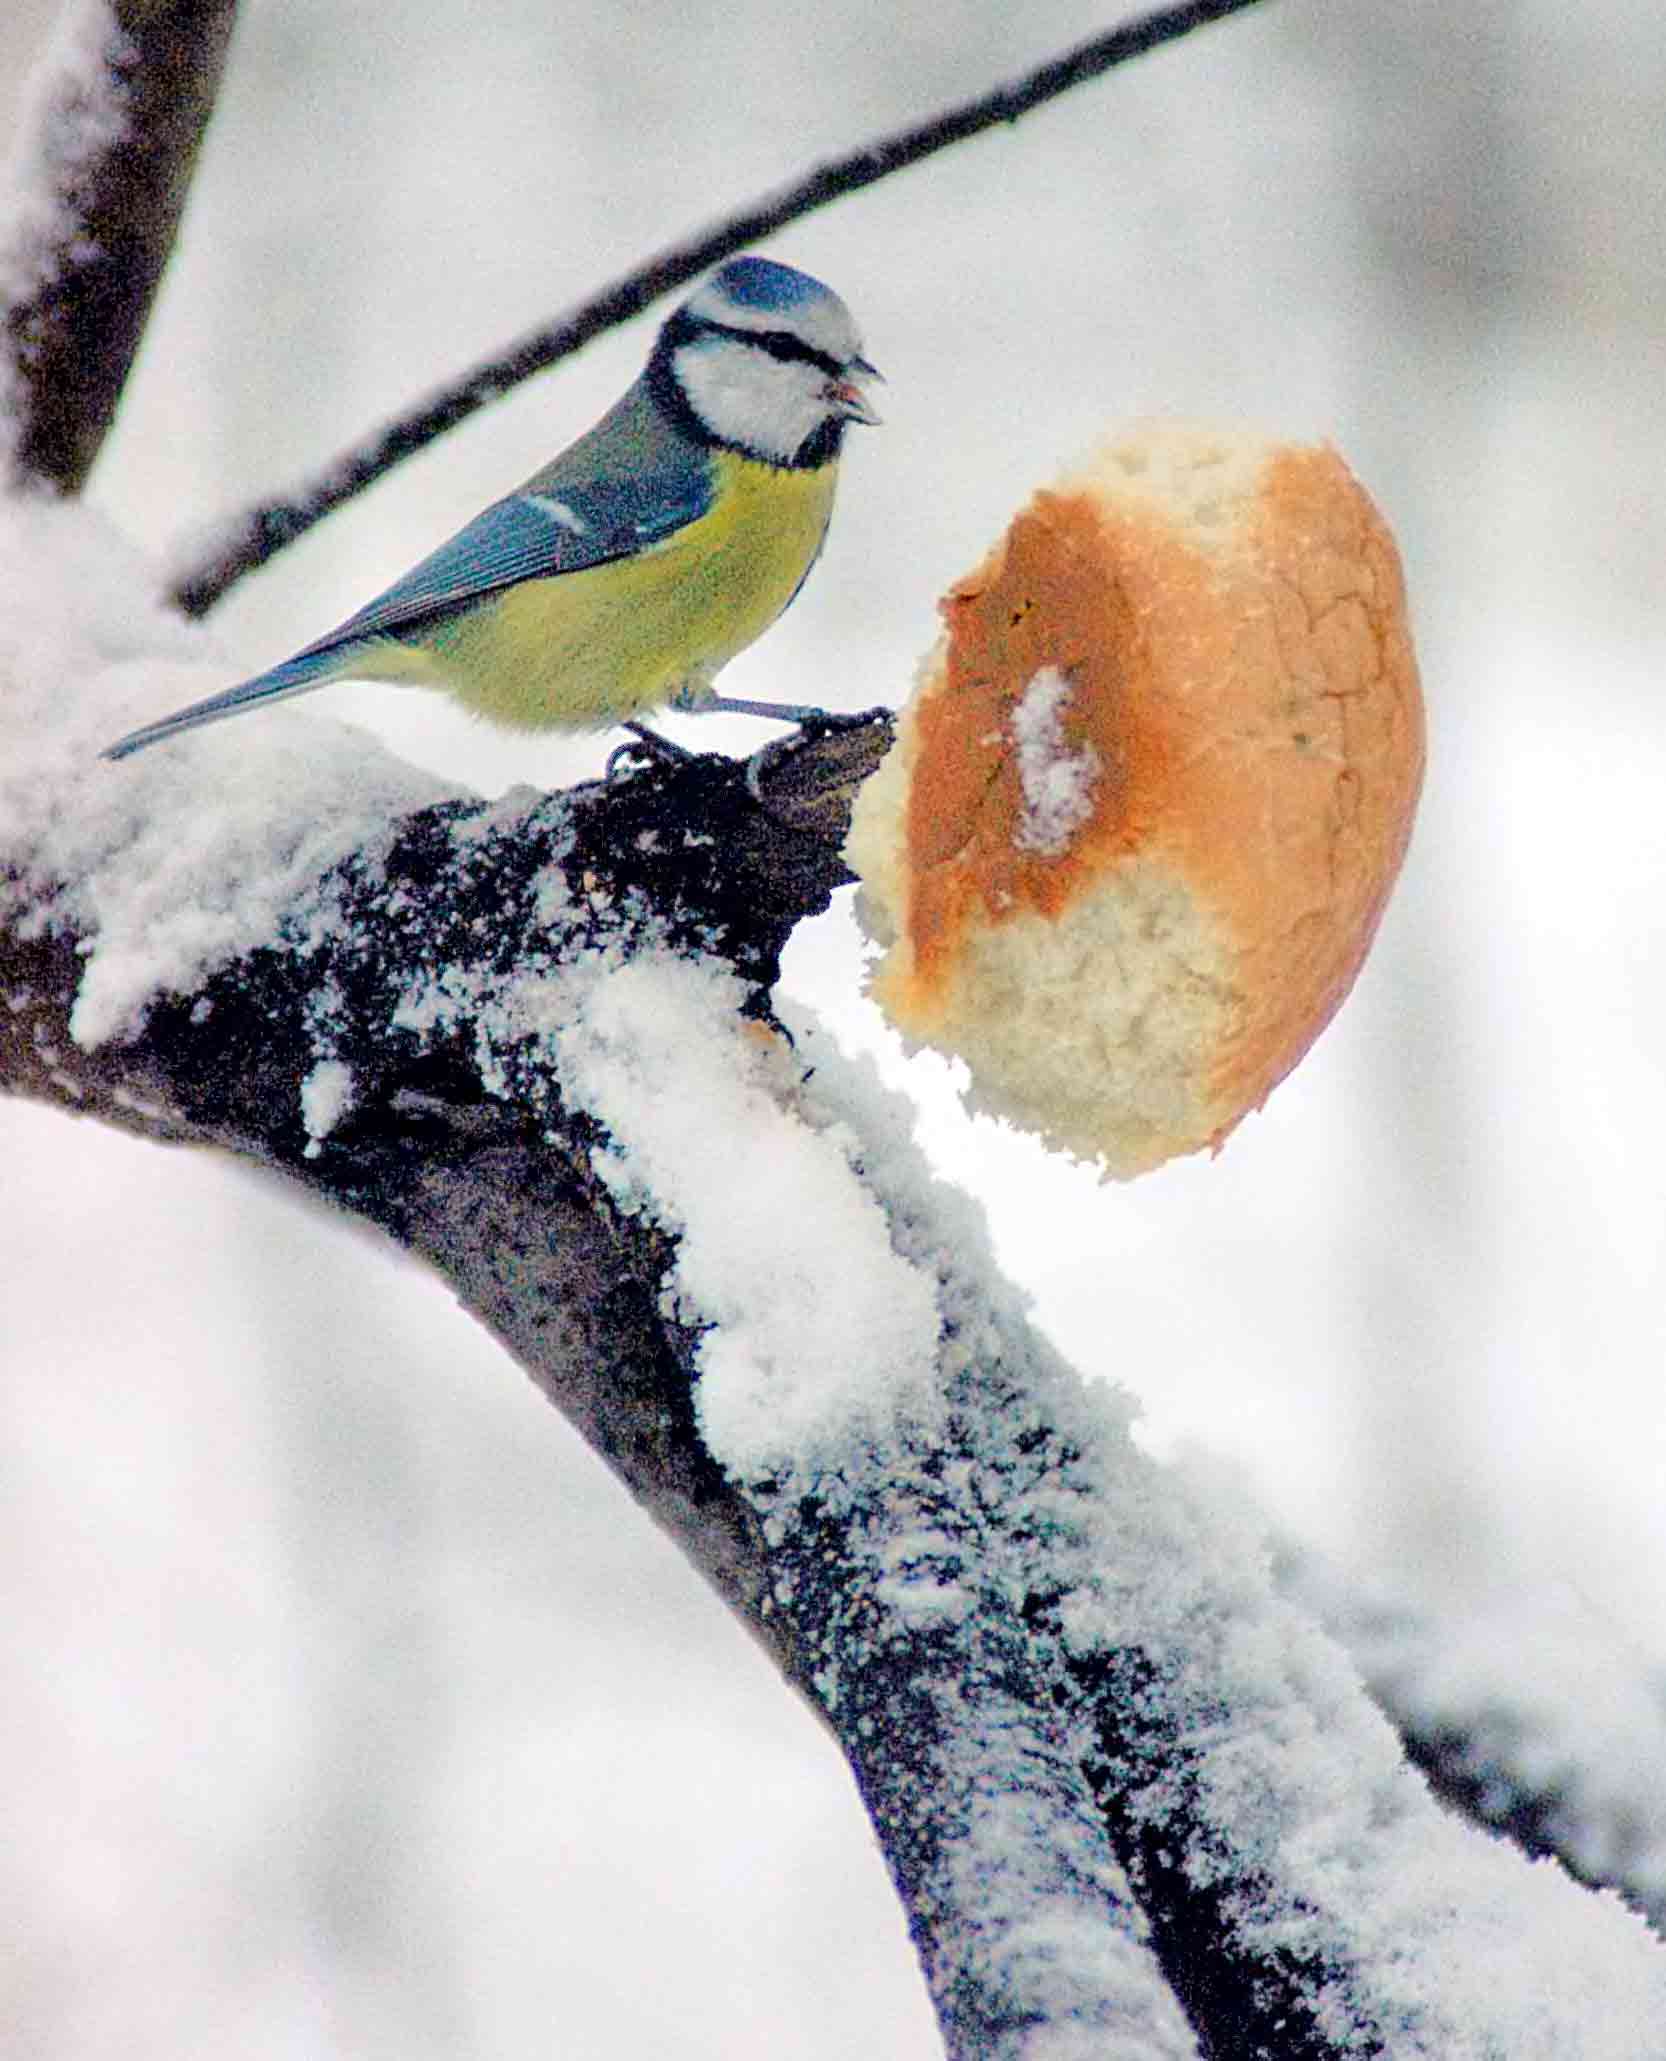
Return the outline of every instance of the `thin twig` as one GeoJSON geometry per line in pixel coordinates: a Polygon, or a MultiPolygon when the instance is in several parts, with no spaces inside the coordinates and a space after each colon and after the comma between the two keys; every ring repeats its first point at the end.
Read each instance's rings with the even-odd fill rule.
{"type": "Polygon", "coordinates": [[[326,515],[441,434],[525,379],[561,361],[715,264],[847,193],[855,192],[994,125],[1013,123],[1027,112],[1087,80],[1259,0],[1190,0],[1152,12],[1083,44],[1013,82],[826,164],[686,241],[670,246],[549,325],[535,330],[324,467],[297,490],[240,515],[172,586],[172,598],[188,615],[203,615],[243,575],[258,568],[326,515]]]}

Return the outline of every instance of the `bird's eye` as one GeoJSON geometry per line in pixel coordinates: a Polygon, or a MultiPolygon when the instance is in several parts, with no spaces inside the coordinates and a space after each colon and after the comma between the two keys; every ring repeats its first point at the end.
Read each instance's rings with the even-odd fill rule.
{"type": "Polygon", "coordinates": [[[729,339],[761,352],[778,361],[808,364],[818,368],[835,378],[846,377],[846,369],[835,356],[810,344],[801,336],[788,329],[769,330],[745,328],[707,319],[694,325],[696,333],[729,339]]]}
{"type": "Polygon", "coordinates": [[[706,328],[711,332],[730,337],[779,361],[811,364],[820,368],[832,376],[842,376],[843,368],[834,356],[816,348],[790,330],[764,330],[732,327],[717,323],[707,323],[706,328]]]}
{"type": "Polygon", "coordinates": [[[774,358],[781,360],[807,360],[817,356],[797,337],[788,331],[760,331],[748,333],[748,340],[774,358]]]}

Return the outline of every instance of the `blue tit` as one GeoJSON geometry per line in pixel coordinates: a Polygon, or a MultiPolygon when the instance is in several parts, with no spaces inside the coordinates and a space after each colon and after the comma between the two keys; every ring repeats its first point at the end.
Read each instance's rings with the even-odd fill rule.
{"type": "Polygon", "coordinates": [[[782,264],[750,255],[723,264],[662,326],[643,374],[591,430],[337,628],[280,665],[121,738],[103,754],[116,759],[186,730],[348,677],[443,687],[467,708],[513,729],[588,730],[626,722],[657,708],[718,709],[799,720],[812,711],[718,696],[711,683],[722,667],[760,635],[794,598],[823,547],[846,424],[878,422],[862,384],[876,377],[844,301],[814,278],[782,264]]]}

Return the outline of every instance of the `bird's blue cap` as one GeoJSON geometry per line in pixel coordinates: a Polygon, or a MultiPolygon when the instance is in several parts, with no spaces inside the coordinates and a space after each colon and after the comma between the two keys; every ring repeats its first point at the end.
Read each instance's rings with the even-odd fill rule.
{"type": "Polygon", "coordinates": [[[834,367],[873,374],[862,354],[860,337],[847,307],[838,294],[808,274],[770,259],[750,255],[733,258],[718,268],[684,306],[688,317],[726,328],[763,331],[784,328],[796,335],[809,349],[830,359],[834,367]]]}
{"type": "Polygon", "coordinates": [[[742,256],[724,263],[714,275],[714,281],[736,305],[766,310],[776,310],[800,305],[813,300],[837,300],[837,296],[811,276],[786,265],[759,256],[742,256]]]}

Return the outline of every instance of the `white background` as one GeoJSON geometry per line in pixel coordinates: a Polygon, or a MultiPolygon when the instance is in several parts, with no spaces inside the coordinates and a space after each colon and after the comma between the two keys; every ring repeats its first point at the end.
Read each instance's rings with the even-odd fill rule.
{"type": "MultiPolygon", "coordinates": [[[[982,553],[1023,497],[1115,420],[1148,412],[1244,420],[1336,440],[1396,525],[1406,557],[1431,716],[1430,784],[1404,882],[1356,995],[1305,1065],[1225,1150],[1116,1190],[954,1110],[941,1068],[900,1060],[857,998],[858,950],[842,909],[795,944],[790,980],[915,1087],[939,1163],[987,1198],[1007,1260],[1083,1370],[1139,1391],[1154,1444],[1197,1443],[1239,1468],[1281,1528],[1443,1607],[1507,1592],[1597,1617],[1657,1675],[1666,1669],[1666,1388],[1662,1382],[1666,769],[1661,637],[1666,28],[1636,6],[1289,0],[1194,39],[801,224],[768,247],[843,292],[887,376],[884,429],[852,434],[829,552],[792,614],[724,678],[729,691],[853,707],[904,695],[941,590],[982,553]]],[[[933,2056],[937,2041],[875,1851],[835,1753],[724,1614],[517,1373],[415,1268],[262,1178],[21,1106],[0,1106],[0,2016],[51,2061],[202,2056],[933,2056]]],[[[828,155],[1017,72],[1106,25],[1086,4],[708,5],[623,14],[542,0],[435,0],[418,10],[250,0],[169,287],[92,497],[159,558],[193,525],[302,474],[391,410],[666,242],[828,155]]],[[[248,582],[212,619],[230,681],[319,633],[594,418],[636,372],[652,317],[474,419],[248,582]]],[[[425,697],[345,685],[316,700],[478,788],[570,779],[606,748],[500,740],[425,697]]],[[[14,93],[47,11],[15,0],[0,24],[0,90],[14,93]]],[[[710,722],[699,741],[742,749],[766,731],[710,722]]]]}

